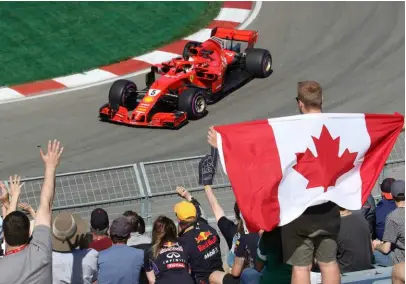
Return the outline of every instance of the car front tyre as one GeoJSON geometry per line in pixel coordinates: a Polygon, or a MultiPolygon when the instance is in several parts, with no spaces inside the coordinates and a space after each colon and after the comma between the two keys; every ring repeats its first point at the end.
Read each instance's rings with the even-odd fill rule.
{"type": "Polygon", "coordinates": [[[196,120],[204,117],[207,112],[207,103],[205,98],[205,94],[204,90],[190,88],[181,93],[179,97],[178,105],[178,109],[186,113],[189,120],[196,120]]]}

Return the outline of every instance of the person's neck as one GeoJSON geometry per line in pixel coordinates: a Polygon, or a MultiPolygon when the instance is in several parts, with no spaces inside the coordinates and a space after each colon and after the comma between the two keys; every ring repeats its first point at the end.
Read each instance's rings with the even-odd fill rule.
{"type": "Polygon", "coordinates": [[[320,113],[322,113],[321,109],[309,109],[305,111],[304,110],[304,114],[320,113]]]}
{"type": "Polygon", "coordinates": [[[93,240],[98,240],[103,239],[107,237],[106,235],[98,235],[93,233],[93,240]]]}
{"type": "Polygon", "coordinates": [[[397,202],[395,201],[397,207],[400,208],[404,208],[405,206],[405,201],[401,201],[397,202]]]}
{"type": "Polygon", "coordinates": [[[6,253],[14,250],[18,250],[23,248],[29,244],[25,244],[17,246],[12,246],[7,244],[6,247],[6,253]]]}
{"type": "Polygon", "coordinates": [[[344,211],[340,211],[341,218],[342,217],[348,216],[352,214],[352,212],[348,210],[342,210],[344,211]]]}
{"type": "Polygon", "coordinates": [[[128,243],[126,242],[116,242],[112,244],[116,245],[125,245],[128,243]]]}

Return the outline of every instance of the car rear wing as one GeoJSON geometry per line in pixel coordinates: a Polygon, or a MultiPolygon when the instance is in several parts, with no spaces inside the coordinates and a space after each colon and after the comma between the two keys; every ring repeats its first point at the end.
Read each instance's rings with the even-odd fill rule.
{"type": "Polygon", "coordinates": [[[243,42],[247,42],[249,47],[251,47],[257,42],[258,36],[258,32],[253,30],[240,30],[227,28],[223,28],[215,27],[211,32],[211,37],[215,37],[227,40],[233,40],[243,42]]]}

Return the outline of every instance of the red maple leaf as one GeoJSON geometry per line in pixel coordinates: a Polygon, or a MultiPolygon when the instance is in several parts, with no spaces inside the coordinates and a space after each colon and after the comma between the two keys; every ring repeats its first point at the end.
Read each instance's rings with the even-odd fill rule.
{"type": "Polygon", "coordinates": [[[328,187],[335,185],[338,178],[349,171],[354,167],[354,162],[357,156],[357,152],[351,154],[347,148],[340,158],[338,155],[339,151],[340,137],[333,139],[326,126],[323,126],[319,139],[313,136],[312,136],[317,152],[317,157],[314,156],[312,152],[308,149],[303,153],[296,153],[297,163],[293,168],[294,169],[309,181],[306,189],[318,187],[323,187],[325,193],[328,187]]]}

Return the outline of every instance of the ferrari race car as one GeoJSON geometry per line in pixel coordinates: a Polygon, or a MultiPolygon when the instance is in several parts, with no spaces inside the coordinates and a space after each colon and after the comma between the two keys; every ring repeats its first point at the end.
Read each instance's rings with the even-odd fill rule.
{"type": "Polygon", "coordinates": [[[132,81],[120,79],[114,82],[109,91],[108,102],[100,108],[99,116],[102,121],[117,123],[133,126],[156,127],[178,129],[191,120],[201,119],[207,112],[207,105],[218,101],[221,97],[254,78],[266,78],[272,74],[272,58],[270,52],[264,49],[254,48],[259,32],[248,30],[239,30],[223,28],[214,28],[209,39],[203,42],[190,41],[185,45],[182,56],[163,63],[151,66],[151,70],[146,76],[146,87],[140,91],[132,81]]]}

